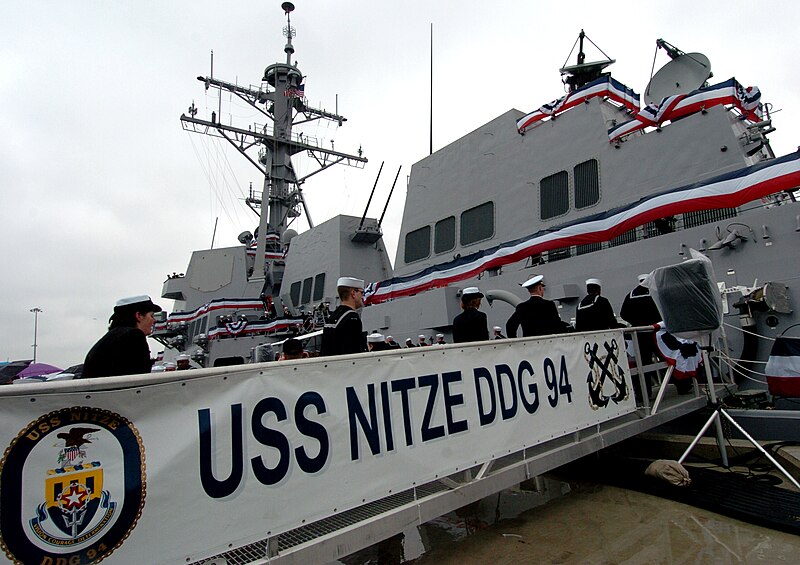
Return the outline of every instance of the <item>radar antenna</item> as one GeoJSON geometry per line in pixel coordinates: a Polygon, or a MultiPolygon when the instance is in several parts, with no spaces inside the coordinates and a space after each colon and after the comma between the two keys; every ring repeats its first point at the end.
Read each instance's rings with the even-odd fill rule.
{"type": "Polygon", "coordinates": [[[569,91],[573,92],[585,85],[597,79],[606,74],[602,72],[606,67],[614,63],[615,59],[610,59],[585,33],[582,28],[578,37],[563,66],[560,70],[561,74],[566,76],[562,81],[569,86],[569,91]],[[586,39],[607,58],[606,59],[587,63],[585,62],[584,43],[584,39],[586,39]],[[566,64],[578,44],[577,64],[568,67],[566,64]]]}

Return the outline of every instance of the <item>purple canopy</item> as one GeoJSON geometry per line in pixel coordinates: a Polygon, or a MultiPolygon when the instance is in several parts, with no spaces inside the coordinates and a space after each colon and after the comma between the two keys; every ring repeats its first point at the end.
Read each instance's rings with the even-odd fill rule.
{"type": "Polygon", "coordinates": [[[22,378],[46,375],[59,372],[63,369],[44,363],[33,363],[17,374],[17,378],[22,378]]]}

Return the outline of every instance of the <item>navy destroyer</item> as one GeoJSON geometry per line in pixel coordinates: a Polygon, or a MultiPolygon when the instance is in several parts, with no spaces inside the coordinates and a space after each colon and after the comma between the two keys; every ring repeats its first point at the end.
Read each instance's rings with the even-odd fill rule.
{"type": "Polygon", "coordinates": [[[220,366],[270,360],[258,347],[298,334],[314,333],[336,301],[335,282],[340,275],[354,275],[369,281],[362,317],[366,328],[392,336],[398,342],[443,334],[448,341],[463,287],[478,286],[487,294],[489,323],[503,327],[524,293],[519,284],[538,273],[548,280],[547,297],[557,302],[563,320],[573,320],[587,277],[603,280],[603,293],[617,309],[642,273],[687,259],[694,248],[713,261],[725,316],[727,358],[738,376],[760,380],[773,338],[789,330],[797,321],[793,300],[800,290],[797,256],[800,219],[796,188],[800,183],[799,154],[776,157],[770,146],[771,108],[758,89],[733,78],[715,82],[707,56],[685,52],[661,39],[656,49],[670,59],[653,77],[641,96],[605,71],[615,60],[586,61],[583,32],[579,35],[577,63],[559,69],[569,93],[528,113],[513,108],[413,165],[407,180],[405,206],[395,260],[390,264],[379,219],[339,215],[298,234],[290,225],[305,209],[302,186],[309,176],[337,164],[361,167],[366,161],[360,147],[353,155],[324,147],[297,127],[311,120],[346,121],[343,116],[309,107],[303,93],[305,79],[295,63],[290,3],[283,4],[287,16],[285,62],[268,65],[259,86],[244,87],[211,77],[198,77],[205,87],[236,95],[261,113],[268,124],[224,125],[215,114],[201,118],[193,104],[180,120],[186,130],[217,136],[236,147],[264,177],[262,196],[248,198],[248,205],[261,212],[257,232],[243,231],[236,246],[194,252],[185,274],[171,277],[164,282],[162,297],[175,300],[175,310],[153,335],[167,348],[167,355],[189,354],[199,366],[220,366]],[[318,166],[314,172],[299,177],[292,160],[303,156],[318,166]]]}

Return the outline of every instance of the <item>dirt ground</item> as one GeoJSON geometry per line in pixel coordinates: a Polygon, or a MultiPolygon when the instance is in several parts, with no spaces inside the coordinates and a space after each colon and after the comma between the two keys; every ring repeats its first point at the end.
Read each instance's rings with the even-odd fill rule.
{"type": "Polygon", "coordinates": [[[424,555],[408,562],[417,565],[593,564],[602,565],[670,564],[799,563],[800,559],[800,537],[752,525],[703,510],[637,492],[589,483],[573,485],[573,491],[544,505],[530,510],[513,519],[502,520],[490,526],[476,528],[463,539],[456,541],[443,539],[431,545],[424,555]]]}

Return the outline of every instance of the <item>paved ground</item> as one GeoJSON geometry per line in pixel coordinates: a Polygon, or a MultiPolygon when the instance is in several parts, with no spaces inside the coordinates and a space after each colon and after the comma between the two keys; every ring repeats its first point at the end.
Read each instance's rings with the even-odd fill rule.
{"type": "Polygon", "coordinates": [[[800,537],[752,525],[678,503],[632,491],[589,483],[575,484],[571,493],[524,513],[515,519],[501,521],[494,525],[473,532],[461,541],[437,544],[423,556],[411,562],[416,565],[527,564],[660,564],[797,563],[800,552],[800,537]]]}

